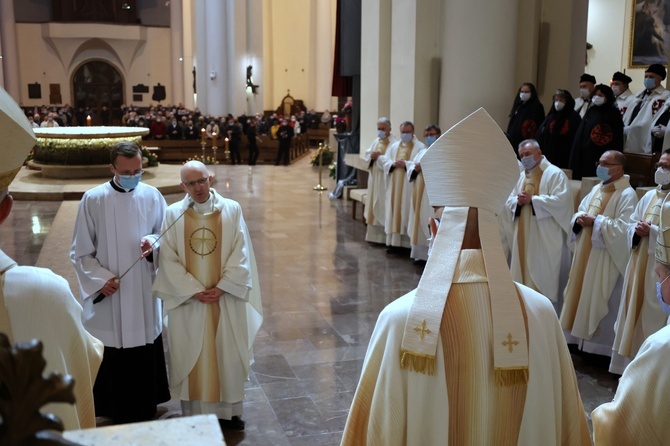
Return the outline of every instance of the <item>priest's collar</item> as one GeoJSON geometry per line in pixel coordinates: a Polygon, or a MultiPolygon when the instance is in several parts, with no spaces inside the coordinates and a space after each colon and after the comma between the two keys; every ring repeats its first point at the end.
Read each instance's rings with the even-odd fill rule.
{"type": "Polygon", "coordinates": [[[136,189],[133,189],[127,190],[123,188],[117,184],[114,178],[113,177],[111,181],[110,179],[110,184],[112,188],[118,192],[123,193],[131,192],[136,189]]]}
{"type": "Polygon", "coordinates": [[[209,198],[205,202],[201,203],[194,202],[194,209],[198,214],[205,215],[209,214],[214,212],[214,199],[213,194],[210,190],[209,198]]]}

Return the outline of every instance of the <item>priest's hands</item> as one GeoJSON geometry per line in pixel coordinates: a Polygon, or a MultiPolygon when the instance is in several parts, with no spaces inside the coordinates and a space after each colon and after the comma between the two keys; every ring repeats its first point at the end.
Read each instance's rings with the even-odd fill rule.
{"type": "Polygon", "coordinates": [[[116,278],[109,279],[105,284],[100,291],[105,297],[108,297],[115,293],[119,288],[120,287],[119,283],[119,279],[115,277],[116,278]]]}
{"type": "Polygon", "coordinates": [[[370,156],[372,161],[377,160],[377,158],[382,154],[379,152],[373,151],[370,156]]]}
{"type": "Polygon", "coordinates": [[[140,245],[142,258],[145,258],[151,254],[152,254],[153,250],[151,242],[145,238],[143,238],[140,245]]]}
{"type": "Polygon", "coordinates": [[[393,167],[398,168],[406,168],[406,164],[405,160],[396,160],[393,165],[393,167]]]}
{"type": "Polygon", "coordinates": [[[193,298],[197,299],[199,302],[207,304],[218,303],[220,297],[225,293],[220,289],[215,287],[195,294],[193,298]]]}
{"type": "Polygon", "coordinates": [[[637,224],[635,228],[635,234],[639,236],[640,237],[648,237],[650,233],[650,229],[651,227],[650,223],[640,220],[637,224]]]}
{"type": "Polygon", "coordinates": [[[531,203],[532,199],[532,195],[528,194],[528,193],[524,191],[520,193],[519,193],[517,197],[517,202],[519,206],[522,206],[531,203]]]}
{"type": "Polygon", "coordinates": [[[415,172],[420,173],[422,170],[420,163],[415,163],[414,170],[415,172]]]}
{"type": "Polygon", "coordinates": [[[583,227],[590,227],[594,225],[595,217],[588,214],[584,214],[577,217],[576,222],[578,224],[583,227]]]}

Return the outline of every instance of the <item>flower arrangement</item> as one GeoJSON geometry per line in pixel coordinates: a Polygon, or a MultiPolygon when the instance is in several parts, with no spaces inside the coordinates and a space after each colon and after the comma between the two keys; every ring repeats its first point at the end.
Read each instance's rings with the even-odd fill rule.
{"type": "Polygon", "coordinates": [[[195,157],[188,158],[183,164],[190,161],[200,161],[204,163],[202,164],[208,165],[212,165],[219,164],[218,160],[215,160],[213,156],[205,156],[204,162],[201,156],[193,156],[195,157]]]}
{"type": "Polygon", "coordinates": [[[333,162],[329,165],[329,177],[335,179],[336,179],[336,164],[337,163],[333,162]]]}
{"type": "Polygon", "coordinates": [[[149,151],[146,146],[142,146],[142,150],[141,148],[143,158],[147,158],[148,162],[148,167],[155,167],[159,165],[158,158],[156,154],[149,151]]]}
{"type": "Polygon", "coordinates": [[[123,137],[101,138],[86,139],[70,138],[46,138],[38,137],[36,144],[33,150],[35,161],[47,164],[78,165],[90,165],[109,164],[110,155],[110,151],[115,144],[122,141],[132,141],[139,145],[141,144],[141,136],[134,137],[123,137]]]}
{"type": "MultiPolygon", "coordinates": [[[[325,167],[329,165],[333,162],[334,156],[333,152],[330,149],[328,145],[323,148],[322,163],[325,167]]],[[[312,166],[319,167],[319,154],[318,150],[311,155],[311,160],[310,162],[312,166]]]]}

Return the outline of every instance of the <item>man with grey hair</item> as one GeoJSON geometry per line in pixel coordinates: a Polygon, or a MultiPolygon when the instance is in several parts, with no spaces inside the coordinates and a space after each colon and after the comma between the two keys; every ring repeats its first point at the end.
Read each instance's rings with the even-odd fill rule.
{"type": "Polygon", "coordinates": [[[94,388],[96,415],[109,417],[116,423],[152,420],[156,414],[157,404],[170,400],[162,339],[162,308],[159,300],[152,296],[151,290],[158,253],[158,235],[166,208],[165,200],[157,189],[140,182],[143,173],[140,147],[134,142],[120,142],[112,149],[110,169],[114,175],[111,180],[87,191],[79,204],[70,257],[79,281],[81,299],[84,303],[83,321],[86,328],[105,344],[103,361],[94,388]]]}
{"type": "Polygon", "coordinates": [[[365,153],[365,159],[368,163],[369,175],[367,193],[364,216],[367,224],[366,241],[381,244],[386,243],[386,237],[384,229],[386,191],[386,177],[380,157],[385,155],[389,145],[396,142],[396,138],[391,132],[391,122],[387,117],[381,117],[377,122],[377,136],[365,153]]]}
{"type": "MultiPolygon", "coordinates": [[[[38,338],[43,344],[42,354],[45,361],[45,374],[55,372],[72,377],[76,384],[74,388],[75,404],[53,404],[45,407],[45,411],[56,416],[67,430],[95,427],[95,414],[93,408],[93,383],[102,360],[103,344],[86,331],[81,320],[82,308],[72,294],[66,280],[47,269],[28,266],[20,266],[0,248],[0,331],[7,335],[11,343],[28,342],[38,338]]],[[[0,148],[3,162],[0,166],[0,224],[6,221],[12,209],[13,201],[8,189],[35,143],[33,130],[22,111],[5,90],[0,89],[0,128],[6,141],[0,148]]]]}
{"type": "Polygon", "coordinates": [[[524,169],[506,202],[506,210],[513,220],[513,233],[511,251],[511,270],[513,279],[548,297],[552,302],[559,315],[562,302],[562,291],[565,285],[570,264],[570,257],[566,242],[570,229],[570,222],[573,212],[573,201],[568,178],[562,170],[552,164],[544,157],[537,141],[532,138],[519,143],[518,152],[524,169]]]}
{"type": "Polygon", "coordinates": [[[181,168],[181,187],[187,194],[183,200],[168,207],[163,227],[165,234],[161,248],[161,262],[157,278],[153,286],[153,293],[164,301],[168,315],[170,355],[169,359],[170,381],[173,396],[180,398],[183,415],[216,414],[222,428],[244,430],[245,422],[241,419],[244,394],[244,384],[248,379],[252,356],[253,341],[262,323],[262,311],[258,278],[253,249],[240,205],[236,202],[222,197],[211,186],[211,176],[205,165],[198,161],[189,161],[181,168]]]}

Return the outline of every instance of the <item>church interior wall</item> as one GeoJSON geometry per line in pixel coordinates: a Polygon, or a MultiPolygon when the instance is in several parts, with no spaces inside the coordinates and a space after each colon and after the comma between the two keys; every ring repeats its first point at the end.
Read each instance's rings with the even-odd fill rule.
{"type": "Polygon", "coordinates": [[[27,106],[49,104],[49,84],[60,84],[63,103],[72,103],[71,79],[74,72],[81,64],[89,60],[107,60],[124,76],[125,102],[140,105],[148,105],[156,102],[151,100],[151,92],[143,95],[143,101],[132,101],[132,86],[140,83],[152,87],[159,83],[166,86],[166,99],[162,103],[171,103],[170,34],[169,28],[91,24],[67,24],[68,34],[47,37],[49,25],[32,23],[17,23],[16,27],[18,54],[19,54],[20,102],[27,106]],[[37,99],[28,99],[28,83],[41,83],[42,98],[37,99]],[[102,39],[91,39],[82,36],[101,36],[101,29],[105,30],[102,39]],[[131,41],[128,36],[132,36],[137,41],[131,41]]]}

